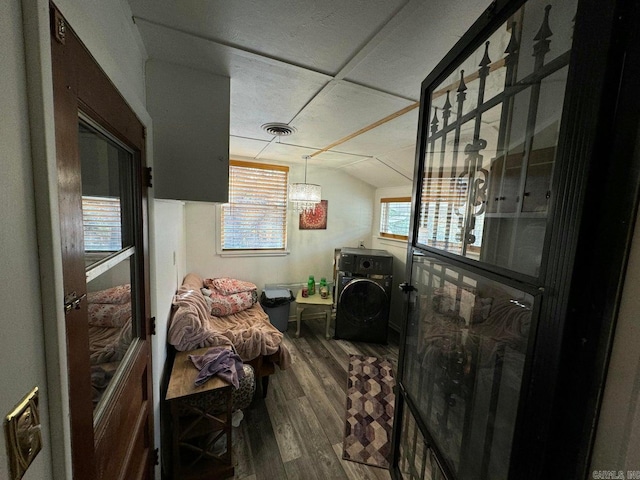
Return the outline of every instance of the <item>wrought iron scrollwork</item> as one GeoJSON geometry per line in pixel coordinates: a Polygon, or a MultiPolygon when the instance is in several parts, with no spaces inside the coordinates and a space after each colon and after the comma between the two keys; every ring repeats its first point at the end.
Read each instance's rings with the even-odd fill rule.
{"type": "Polygon", "coordinates": [[[466,255],[467,245],[477,244],[476,222],[485,213],[503,211],[497,202],[523,205],[524,196],[506,198],[504,193],[497,193],[489,199],[492,162],[506,158],[510,144],[511,126],[516,95],[529,89],[528,109],[522,143],[524,147],[520,181],[524,185],[533,144],[541,81],[568,64],[568,52],[545,64],[545,58],[550,51],[552,32],[549,21],[551,6],[547,5],[544,10],[544,16],[533,40],[532,51],[534,59],[532,72],[518,79],[518,60],[521,48],[522,23],[516,19],[505,25],[509,35],[503,57],[493,62],[490,55],[490,41],[486,41],[477,70],[466,74],[461,67],[458,81],[432,93],[432,100],[442,96],[445,100],[437,105],[432,104],[432,113],[428,125],[427,152],[425,178],[423,197],[429,199],[430,207],[423,206],[422,227],[428,227],[429,244],[447,249],[450,242],[462,243],[460,254],[466,255]],[[496,139],[491,141],[491,163],[486,160],[487,138],[482,134],[483,116],[496,107],[500,109],[496,139]],[[488,87],[489,76],[498,69],[505,81],[499,91],[488,87]],[[450,179],[448,200],[440,200],[443,186],[450,179]],[[465,139],[465,124],[472,128],[473,134],[470,140],[465,139]],[[473,81],[472,95],[468,90],[473,81]],[[475,104],[469,109],[470,99],[475,104]],[[455,200],[450,199],[461,193],[455,200]]]}

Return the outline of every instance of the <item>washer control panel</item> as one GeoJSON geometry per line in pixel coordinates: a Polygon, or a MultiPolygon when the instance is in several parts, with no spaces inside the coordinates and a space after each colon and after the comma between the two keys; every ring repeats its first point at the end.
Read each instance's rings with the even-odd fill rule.
{"type": "Polygon", "coordinates": [[[353,274],[364,275],[391,275],[393,272],[393,257],[384,250],[374,250],[346,248],[342,249],[339,261],[338,270],[344,272],[349,272],[353,274]]]}

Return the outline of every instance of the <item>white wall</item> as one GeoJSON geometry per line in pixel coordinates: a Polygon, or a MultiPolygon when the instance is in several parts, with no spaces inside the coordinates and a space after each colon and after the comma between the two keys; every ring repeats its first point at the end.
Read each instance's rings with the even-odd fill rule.
{"type": "Polygon", "coordinates": [[[398,187],[380,188],[376,190],[374,204],[374,215],[371,233],[371,248],[385,250],[394,256],[393,277],[393,284],[390,311],[390,322],[395,325],[400,326],[402,321],[402,317],[404,297],[397,285],[407,280],[405,272],[406,268],[407,241],[403,241],[380,237],[379,230],[381,211],[380,198],[412,197],[412,185],[407,185],[398,187]]]}
{"type": "MultiPolygon", "coordinates": [[[[40,408],[44,442],[43,449],[35,459],[24,479],[51,479],[51,454],[49,436],[48,400],[44,352],[44,344],[36,230],[35,203],[31,157],[21,6],[19,0],[9,0],[0,2],[0,85],[0,103],[3,113],[0,117],[0,164],[2,168],[0,180],[0,242],[2,249],[0,256],[0,273],[3,287],[0,291],[0,303],[2,310],[0,317],[0,330],[2,334],[0,345],[0,415],[4,418],[24,396],[36,386],[40,388],[40,408]]],[[[0,434],[0,479],[9,478],[4,434],[0,434]]]]}
{"type": "Polygon", "coordinates": [[[613,346],[600,415],[598,422],[594,449],[590,471],[603,470],[626,471],[631,470],[640,471],[640,325],[638,321],[638,313],[640,309],[640,297],[637,292],[640,281],[640,216],[636,221],[636,225],[615,333],[613,346]]]}
{"type": "MultiPolygon", "coordinates": [[[[329,282],[333,277],[333,249],[347,246],[357,247],[359,240],[369,240],[373,215],[374,188],[367,184],[339,171],[331,171],[308,167],[308,181],[322,185],[322,199],[328,200],[328,221],[326,230],[299,230],[298,216],[290,211],[288,219],[288,256],[222,257],[216,254],[216,240],[219,236],[219,227],[216,221],[216,204],[188,203],[186,209],[187,256],[187,269],[206,277],[229,276],[253,282],[261,289],[268,283],[304,283],[312,273],[318,281],[323,275],[329,282]]],[[[304,166],[290,166],[289,183],[302,181],[304,176],[304,166]]]]}
{"type": "MultiPolygon", "coordinates": [[[[152,338],[153,356],[155,445],[161,448],[160,405],[163,400],[160,393],[160,388],[166,355],[166,340],[172,299],[185,274],[185,256],[184,203],[179,201],[165,200],[155,200],[153,204],[155,222],[150,234],[153,238],[155,247],[153,253],[155,268],[155,287],[152,291],[152,302],[155,306],[156,326],[156,335],[152,338]]],[[[156,467],[157,479],[160,474],[160,467],[156,467]]]]}

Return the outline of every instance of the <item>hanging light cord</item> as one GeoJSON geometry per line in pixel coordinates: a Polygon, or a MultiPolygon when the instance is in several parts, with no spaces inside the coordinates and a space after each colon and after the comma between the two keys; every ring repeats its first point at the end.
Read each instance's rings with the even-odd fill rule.
{"type": "Polygon", "coordinates": [[[305,160],[305,171],[304,182],[306,185],[307,181],[307,164],[309,157],[309,155],[306,155],[304,156],[305,160]]]}

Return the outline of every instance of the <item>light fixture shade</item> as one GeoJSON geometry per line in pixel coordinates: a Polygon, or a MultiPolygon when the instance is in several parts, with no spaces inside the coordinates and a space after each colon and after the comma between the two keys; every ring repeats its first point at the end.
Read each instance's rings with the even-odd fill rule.
{"type": "Polygon", "coordinates": [[[295,210],[298,211],[313,209],[317,203],[321,202],[321,189],[320,185],[304,183],[294,183],[289,185],[289,199],[293,204],[295,210]]]}
{"type": "Polygon", "coordinates": [[[321,189],[320,185],[307,183],[307,164],[310,157],[308,154],[302,157],[305,161],[305,168],[304,183],[294,183],[289,185],[289,201],[293,203],[294,210],[298,212],[312,210],[321,200],[321,189]]]}
{"type": "Polygon", "coordinates": [[[320,185],[304,183],[294,183],[289,185],[289,200],[295,202],[309,202],[318,203],[321,199],[321,189],[320,185]]]}

